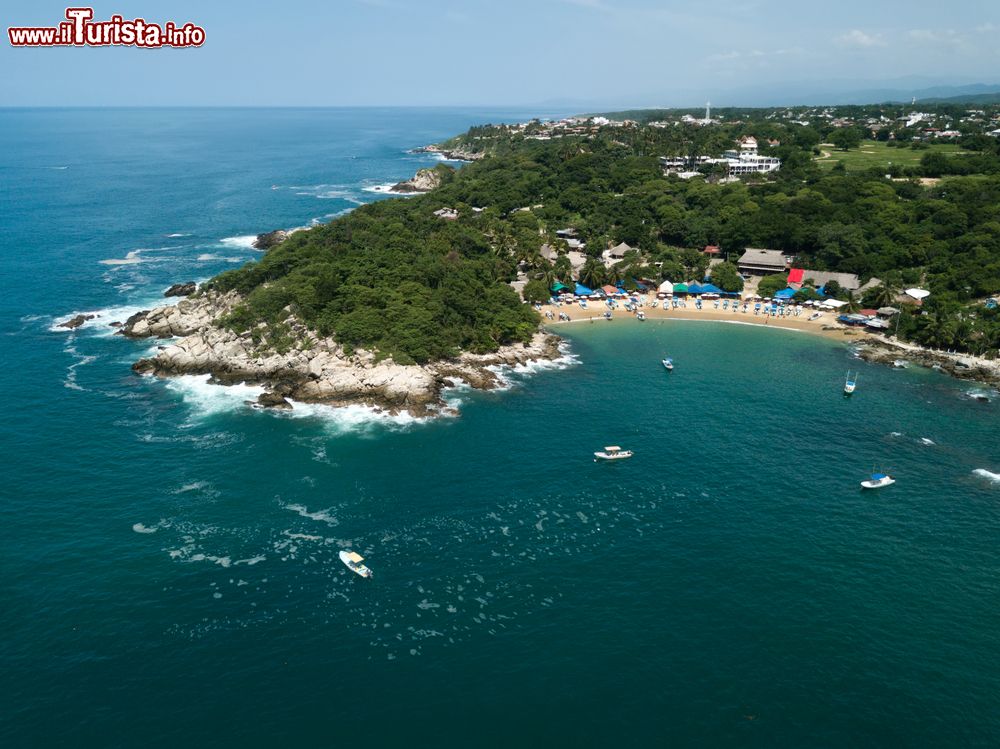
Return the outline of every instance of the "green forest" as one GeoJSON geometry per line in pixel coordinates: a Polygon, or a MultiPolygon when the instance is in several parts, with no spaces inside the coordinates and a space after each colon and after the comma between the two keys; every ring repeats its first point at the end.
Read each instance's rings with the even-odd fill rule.
{"type": "MultiPolygon", "coordinates": [[[[289,313],[346,345],[373,348],[400,361],[422,362],[452,356],[460,350],[483,352],[529,338],[539,323],[536,313],[507,285],[521,269],[531,280],[524,295],[542,302],[554,282],[579,280],[589,285],[637,278],[701,279],[708,262],[699,250],[712,243],[734,259],[748,246],[784,250],[812,269],[848,272],[883,281],[864,298],[849,303],[891,303],[902,288],[919,285],[932,291],[922,309],[904,308],[898,335],[931,346],[977,352],[995,351],[1000,340],[1000,316],[982,302],[1000,291],[1000,146],[997,138],[971,133],[962,135],[960,153],[945,156],[930,149],[905,174],[875,167],[850,171],[817,163],[817,146],[831,135],[821,125],[784,123],[745,113],[738,124],[711,127],[627,125],[602,127],[582,135],[535,140],[532,127],[480,126],[446,144],[487,155],[446,174],[442,186],[428,194],[365,205],[329,224],[295,234],[255,263],[220,275],[210,285],[245,293],[247,302],[224,322],[235,329],[254,330],[277,347],[283,339],[283,321],[289,313]],[[713,178],[684,180],[662,174],[659,156],[720,152],[745,133],[757,135],[764,153],[782,158],[780,172],[720,185],[713,178]],[[574,280],[565,254],[550,263],[539,252],[544,243],[563,252],[567,246],[554,232],[573,226],[591,258],[574,280]],[[609,270],[597,258],[608,245],[626,242],[637,250],[609,270]],[[459,211],[453,222],[433,215],[442,206],[459,211]]],[[[739,287],[741,281],[729,267],[716,271],[728,287],[739,287]]],[[[884,141],[880,132],[868,129],[864,137],[884,141]]]]}

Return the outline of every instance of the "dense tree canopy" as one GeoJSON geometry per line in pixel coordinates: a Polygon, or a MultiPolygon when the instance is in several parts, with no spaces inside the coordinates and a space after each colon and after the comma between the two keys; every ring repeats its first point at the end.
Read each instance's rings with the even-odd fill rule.
{"type": "MultiPolygon", "coordinates": [[[[860,136],[860,129],[778,123],[744,111],[737,124],[710,128],[606,126],[585,135],[539,140],[528,137],[542,128],[537,122],[522,131],[505,126],[481,126],[448,144],[488,156],[463,167],[430,194],[367,205],[322,227],[295,234],[256,263],[218,276],[213,285],[246,293],[246,303],[227,320],[234,328],[251,329],[263,320],[275,337],[289,312],[324,334],[332,334],[347,345],[372,347],[403,360],[423,361],[449,356],[460,350],[487,351],[529,337],[538,319],[507,285],[520,269],[528,274],[527,299],[539,302],[555,280],[592,286],[642,278],[702,280],[709,261],[700,249],[711,243],[734,259],[749,245],[787,251],[804,267],[894,280],[878,297],[885,302],[898,287],[920,284],[931,290],[930,314],[901,320],[900,333],[925,342],[950,340],[953,346],[980,347],[990,341],[996,318],[965,306],[1000,290],[1000,149],[995,138],[969,140],[969,154],[952,158],[930,150],[910,178],[888,179],[884,167],[867,171],[823,170],[812,158],[820,137],[839,143],[844,132],[860,136]],[[783,159],[781,171],[725,184],[663,175],[658,156],[717,153],[745,133],[774,139],[760,148],[783,159]],[[590,257],[574,279],[565,243],[554,232],[573,226],[590,257]],[[598,259],[605,248],[624,241],[637,250],[610,268],[598,259]],[[432,213],[445,205],[458,210],[458,220],[445,221],[432,213]],[[542,243],[559,251],[554,263],[541,257],[542,243]],[[914,177],[944,176],[930,187],[914,177]]],[[[732,265],[718,265],[711,277],[727,291],[742,284],[732,265]]],[[[772,294],[786,284],[765,279],[772,294]]]]}

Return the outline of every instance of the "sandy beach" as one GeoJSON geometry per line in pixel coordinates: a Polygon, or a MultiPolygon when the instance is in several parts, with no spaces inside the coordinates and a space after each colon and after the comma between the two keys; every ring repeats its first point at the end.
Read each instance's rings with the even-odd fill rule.
{"type": "MultiPolygon", "coordinates": [[[[808,320],[813,311],[806,307],[799,316],[766,316],[762,312],[755,315],[751,306],[747,312],[727,310],[715,309],[712,302],[703,303],[703,309],[697,309],[692,301],[685,307],[663,309],[659,307],[642,306],[647,322],[670,320],[695,320],[743,324],[800,331],[838,340],[848,340],[865,337],[865,331],[846,327],[836,322],[836,312],[825,312],[817,320],[808,320]]],[[[564,304],[558,307],[551,305],[542,305],[541,314],[550,313],[557,319],[545,321],[547,325],[587,322],[599,323],[605,321],[604,314],[608,308],[601,302],[590,302],[587,309],[583,309],[577,304],[564,304]],[[558,319],[560,313],[570,316],[570,321],[558,319]]],[[[612,320],[632,319],[638,321],[633,313],[619,307],[612,311],[612,320]]]]}

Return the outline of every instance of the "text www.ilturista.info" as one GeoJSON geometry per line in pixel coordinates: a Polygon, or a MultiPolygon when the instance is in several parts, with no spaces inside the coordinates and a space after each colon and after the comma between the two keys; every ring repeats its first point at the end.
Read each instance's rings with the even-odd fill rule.
{"type": "Polygon", "coordinates": [[[109,21],[93,22],[94,13],[91,7],[72,7],[65,10],[66,21],[52,27],[8,27],[8,34],[11,45],[17,47],[88,46],[132,46],[146,48],[175,47],[197,47],[204,43],[206,35],[204,29],[192,23],[180,25],[168,21],[162,25],[148,22],[141,18],[126,21],[121,15],[112,15],[109,21]]]}

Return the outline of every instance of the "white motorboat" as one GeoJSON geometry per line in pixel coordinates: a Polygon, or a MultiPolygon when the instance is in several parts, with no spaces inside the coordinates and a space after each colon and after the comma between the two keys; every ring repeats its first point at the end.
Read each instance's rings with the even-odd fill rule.
{"type": "Polygon", "coordinates": [[[360,576],[366,578],[370,578],[374,575],[370,568],[363,564],[364,558],[355,552],[343,550],[339,552],[339,558],[347,567],[360,576]]]}
{"type": "Polygon", "coordinates": [[[630,450],[623,450],[618,446],[606,446],[603,451],[594,452],[595,461],[602,460],[610,461],[631,458],[634,452],[630,450]]]}
{"type": "Polygon", "coordinates": [[[674,367],[672,359],[668,357],[663,359],[661,363],[667,371],[672,371],[674,367]]]}
{"type": "Polygon", "coordinates": [[[639,321],[645,321],[646,317],[643,311],[639,311],[636,316],[639,321]]]}
{"type": "Polygon", "coordinates": [[[895,479],[891,476],[886,474],[873,472],[869,480],[860,482],[863,489],[876,489],[891,485],[895,483],[895,479]]]}
{"type": "Polygon", "coordinates": [[[909,363],[905,360],[898,359],[893,361],[893,367],[901,369],[907,368],[908,364],[909,363]]]}
{"type": "Polygon", "coordinates": [[[844,395],[851,395],[855,391],[858,377],[858,373],[853,376],[848,372],[845,380],[844,391],[844,395]]]}

